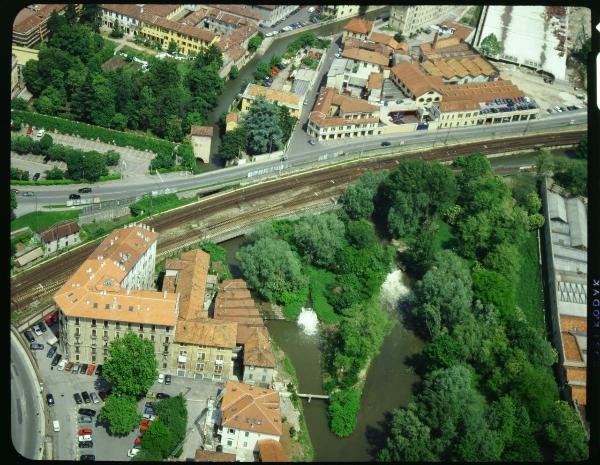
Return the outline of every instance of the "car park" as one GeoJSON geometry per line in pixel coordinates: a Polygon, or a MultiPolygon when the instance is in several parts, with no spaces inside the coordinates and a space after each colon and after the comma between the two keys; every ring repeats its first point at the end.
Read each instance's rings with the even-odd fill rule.
{"type": "Polygon", "coordinates": [[[70,200],[79,199],[82,197],[78,194],[70,194],[69,197],[70,200]]]}
{"type": "Polygon", "coordinates": [[[56,354],[53,359],[51,363],[51,366],[55,366],[59,363],[62,358],[62,355],[58,354],[56,354]]]}
{"type": "Polygon", "coordinates": [[[567,108],[566,108],[562,106],[561,105],[560,109],[562,112],[566,112],[567,110],[567,108]]]}
{"type": "Polygon", "coordinates": [[[93,403],[95,404],[99,403],[99,399],[97,395],[93,392],[91,392],[90,395],[90,397],[93,403]]]}
{"type": "Polygon", "coordinates": [[[27,340],[31,343],[35,341],[35,337],[34,337],[32,332],[30,331],[26,331],[23,333],[27,340]]]}
{"type": "Polygon", "coordinates": [[[34,343],[30,343],[30,349],[33,350],[43,350],[45,346],[44,345],[39,343],[33,342],[34,343]]]}
{"type": "Polygon", "coordinates": [[[567,106],[567,110],[571,111],[579,109],[575,106],[567,106]]]}
{"type": "Polygon", "coordinates": [[[79,435],[78,438],[79,442],[85,442],[93,440],[91,434],[87,434],[85,435],[79,435]]]}
{"type": "Polygon", "coordinates": [[[81,395],[83,399],[86,404],[89,404],[91,401],[89,394],[85,391],[84,390],[81,394],[81,395]]]}
{"type": "Polygon", "coordinates": [[[39,328],[37,324],[35,325],[33,325],[32,328],[36,336],[41,336],[42,334],[42,332],[40,328],[39,328]]]}
{"type": "Polygon", "coordinates": [[[75,401],[78,405],[83,403],[83,401],[80,394],[78,393],[74,393],[73,396],[75,401]]]}
{"type": "Polygon", "coordinates": [[[68,361],[64,359],[60,361],[60,362],[57,366],[57,370],[62,371],[64,370],[68,362],[68,361]]]}
{"type": "Polygon", "coordinates": [[[93,446],[93,442],[91,441],[82,441],[84,442],[79,442],[79,448],[92,448],[93,446]]]}
{"type": "Polygon", "coordinates": [[[47,354],[47,358],[52,358],[56,352],[57,350],[57,346],[52,346],[49,350],[47,354]]]}
{"type": "Polygon", "coordinates": [[[156,398],[159,399],[167,399],[171,396],[165,393],[160,392],[156,394],[156,398]]]}
{"type": "Polygon", "coordinates": [[[78,410],[78,412],[80,415],[84,415],[88,416],[93,417],[96,415],[96,411],[94,410],[83,408],[82,408],[78,410]]]}
{"type": "Polygon", "coordinates": [[[52,394],[50,393],[46,395],[47,402],[48,406],[51,406],[55,405],[55,402],[52,394]]]}
{"type": "Polygon", "coordinates": [[[88,364],[84,364],[86,363],[82,364],[80,370],[80,374],[84,374],[86,371],[88,367],[88,364]]]}
{"type": "Polygon", "coordinates": [[[92,417],[87,415],[79,415],[78,418],[78,423],[81,424],[91,424],[93,421],[92,417]]]}

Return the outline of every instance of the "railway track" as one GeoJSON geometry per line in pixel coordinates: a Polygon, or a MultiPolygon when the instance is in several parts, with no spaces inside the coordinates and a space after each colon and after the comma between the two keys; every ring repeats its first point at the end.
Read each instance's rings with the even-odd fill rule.
{"type": "MultiPolygon", "coordinates": [[[[577,143],[587,131],[573,131],[561,133],[546,134],[463,144],[458,146],[442,147],[393,155],[335,166],[322,168],[311,172],[287,176],[272,181],[217,195],[144,221],[160,233],[188,223],[197,222],[223,210],[250,205],[256,201],[304,186],[307,190],[301,190],[293,196],[255,210],[250,209],[215,223],[210,223],[201,228],[183,233],[175,237],[159,239],[157,255],[161,257],[187,245],[199,242],[206,237],[214,237],[223,231],[244,227],[267,219],[282,215],[285,211],[298,210],[301,206],[314,200],[320,191],[327,192],[327,196],[339,194],[346,185],[360,177],[366,170],[393,169],[401,159],[420,159],[434,161],[449,161],[459,156],[477,152],[488,154],[500,153],[545,147],[572,145],[577,143]]],[[[100,241],[94,241],[11,279],[11,311],[22,310],[31,304],[46,298],[55,292],[94,250],[100,241]]]]}

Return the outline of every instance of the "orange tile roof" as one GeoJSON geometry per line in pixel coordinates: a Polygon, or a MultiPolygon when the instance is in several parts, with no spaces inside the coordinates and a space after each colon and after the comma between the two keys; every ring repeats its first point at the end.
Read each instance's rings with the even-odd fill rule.
{"type": "Polygon", "coordinates": [[[38,27],[43,23],[47,22],[53,10],[60,11],[66,7],[66,4],[38,4],[36,5],[41,8],[37,11],[33,11],[29,8],[23,8],[15,18],[13,25],[13,32],[21,33],[24,34],[38,27]]]}
{"type": "Polygon", "coordinates": [[[244,92],[243,96],[247,98],[250,97],[254,97],[263,96],[267,100],[271,102],[281,102],[279,103],[295,106],[299,106],[300,96],[294,93],[275,90],[270,88],[249,83],[244,92]]]}
{"type": "Polygon", "coordinates": [[[587,390],[586,386],[572,385],[571,386],[571,392],[573,400],[576,400],[580,405],[585,406],[587,403],[587,390]]]}
{"type": "Polygon", "coordinates": [[[356,18],[352,18],[346,25],[344,28],[345,31],[361,34],[368,34],[372,31],[373,24],[371,21],[364,19],[356,18]]]}
{"type": "Polygon", "coordinates": [[[475,56],[477,57],[472,57],[470,60],[477,66],[481,69],[483,74],[489,76],[495,73],[496,73],[496,71],[489,62],[480,56],[475,56]]]}
{"type": "Polygon", "coordinates": [[[422,72],[415,63],[401,62],[391,68],[392,73],[417,97],[432,90],[440,92],[440,85],[433,79],[422,72]]]}
{"type": "Polygon", "coordinates": [[[240,16],[252,19],[256,21],[260,21],[261,17],[260,13],[245,5],[231,4],[210,4],[209,6],[217,9],[240,16]]]}
{"type": "Polygon", "coordinates": [[[218,39],[219,35],[207,30],[200,28],[191,26],[154,15],[144,12],[139,14],[139,19],[147,23],[167,30],[176,32],[183,36],[185,36],[197,39],[203,42],[210,43],[216,38],[218,39]]]}
{"type": "Polygon", "coordinates": [[[288,462],[290,461],[288,456],[285,452],[281,443],[272,439],[259,439],[257,442],[259,453],[259,457],[262,462],[288,462]]]}
{"type": "Polygon", "coordinates": [[[263,327],[264,323],[255,303],[252,299],[249,290],[245,287],[246,283],[242,280],[226,280],[221,283],[214,305],[214,320],[238,322],[237,342],[240,344],[245,344],[250,333],[246,328],[253,327],[263,327]]]}
{"type": "Polygon", "coordinates": [[[570,361],[579,362],[583,362],[575,336],[567,332],[561,332],[561,336],[563,344],[564,352],[565,356],[565,360],[570,361]]]}
{"type": "Polygon", "coordinates": [[[572,316],[560,314],[562,315],[559,315],[561,331],[571,331],[575,330],[580,332],[587,333],[587,319],[583,317],[572,316]]]}
{"type": "Polygon", "coordinates": [[[384,76],[383,73],[379,73],[373,72],[369,75],[369,78],[367,82],[367,89],[380,89],[383,85],[384,80],[384,76]]]}
{"type": "Polygon", "coordinates": [[[574,367],[566,366],[567,381],[573,381],[571,380],[577,381],[586,382],[587,378],[587,371],[585,367],[574,367]]]}
{"type": "Polygon", "coordinates": [[[347,38],[344,43],[345,49],[351,49],[355,48],[369,50],[380,54],[385,57],[389,57],[394,52],[393,48],[385,44],[365,41],[355,38],[347,38]]]}
{"type": "Polygon", "coordinates": [[[385,56],[379,53],[366,50],[359,48],[350,48],[346,47],[342,53],[342,57],[352,59],[352,60],[365,62],[375,64],[386,67],[389,65],[389,59],[385,56]]]}
{"type": "Polygon", "coordinates": [[[474,100],[464,100],[460,101],[443,101],[439,103],[439,108],[442,113],[446,112],[450,112],[470,110],[475,110],[479,109],[479,103],[474,100]]]}
{"type": "Polygon", "coordinates": [[[146,3],[143,7],[144,12],[149,14],[156,15],[161,17],[166,18],[176,10],[181,7],[181,4],[150,4],[146,3]]]}
{"type": "Polygon", "coordinates": [[[198,449],[195,454],[195,461],[200,462],[236,462],[236,455],[228,453],[210,451],[206,450],[198,449]]]}
{"type": "Polygon", "coordinates": [[[227,124],[233,122],[237,123],[239,118],[239,113],[237,112],[228,112],[226,116],[226,122],[227,124]]]}
{"type": "Polygon", "coordinates": [[[47,243],[55,241],[61,238],[67,237],[70,235],[79,233],[80,227],[77,221],[64,221],[64,222],[53,225],[38,231],[38,233],[41,238],[42,242],[47,243]]]}
{"type": "Polygon", "coordinates": [[[179,319],[177,324],[174,342],[187,344],[202,345],[212,347],[234,349],[236,345],[237,327],[237,323],[209,320],[188,321],[179,319]]]}
{"type": "Polygon", "coordinates": [[[452,37],[456,38],[460,40],[465,40],[469,35],[473,29],[472,27],[468,27],[459,23],[453,22],[444,22],[440,24],[456,29],[452,35],[452,37]]]}
{"type": "Polygon", "coordinates": [[[343,116],[348,113],[372,113],[377,111],[378,107],[370,104],[361,99],[341,95],[337,94],[333,88],[322,87],[313,109],[309,115],[309,119],[315,123],[321,126],[358,125],[370,123],[379,123],[379,117],[364,117],[356,119],[348,119],[343,116]],[[336,115],[338,108],[341,115],[336,115]]]}
{"type": "Polygon", "coordinates": [[[190,26],[195,26],[201,22],[209,13],[210,9],[206,8],[198,8],[197,10],[185,16],[177,21],[181,23],[190,26]]]}
{"type": "Polygon", "coordinates": [[[253,331],[247,340],[244,347],[244,365],[250,365],[269,368],[275,368],[276,364],[271,344],[266,329],[262,328],[253,328],[253,331]]]}
{"type": "Polygon", "coordinates": [[[465,77],[469,75],[469,71],[459,62],[455,59],[451,59],[446,61],[447,65],[453,70],[454,74],[455,75],[460,77],[461,78],[465,77]]]}
{"type": "MultiPolygon", "coordinates": [[[[256,329],[264,329],[264,324],[262,321],[252,324],[246,319],[242,322],[238,322],[237,337],[236,343],[239,345],[246,345],[249,338],[251,338],[253,334],[256,329]]],[[[223,321],[236,321],[236,318],[227,318],[223,321]]]]}
{"type": "Polygon", "coordinates": [[[213,126],[209,126],[191,125],[190,134],[193,136],[199,136],[212,137],[213,135],[213,130],[214,130],[213,126]]]}
{"type": "Polygon", "coordinates": [[[263,388],[232,381],[227,381],[224,394],[220,408],[222,412],[221,426],[277,436],[282,436],[282,426],[279,393],[271,389],[263,388]]]}
{"type": "Polygon", "coordinates": [[[369,36],[368,40],[376,43],[380,43],[389,46],[395,50],[402,48],[401,44],[395,40],[392,36],[383,33],[373,32],[369,36]]]}
{"type": "Polygon", "coordinates": [[[177,270],[176,283],[176,292],[180,294],[179,307],[179,320],[195,320],[208,317],[208,312],[204,308],[204,303],[206,283],[209,267],[210,255],[201,250],[197,249],[183,253],[180,260],[165,262],[165,270],[177,270]]]}

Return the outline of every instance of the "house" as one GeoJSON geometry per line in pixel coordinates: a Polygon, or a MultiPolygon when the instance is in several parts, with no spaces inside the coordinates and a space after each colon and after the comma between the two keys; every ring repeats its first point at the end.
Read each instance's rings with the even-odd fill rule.
{"type": "Polygon", "coordinates": [[[299,8],[299,5],[286,4],[280,5],[272,5],[250,4],[248,6],[260,15],[260,25],[266,27],[271,27],[277,23],[290,15],[299,8]]]}
{"type": "Polygon", "coordinates": [[[348,38],[356,38],[362,40],[366,40],[371,32],[373,27],[373,22],[365,19],[357,18],[353,18],[346,24],[343,30],[342,41],[343,42],[348,38]]]}
{"type": "Polygon", "coordinates": [[[369,71],[375,71],[379,72],[382,71],[389,66],[389,57],[376,52],[358,48],[346,48],[342,51],[342,58],[346,58],[351,60],[360,67],[369,68],[369,71]]]}
{"type": "Polygon", "coordinates": [[[241,112],[247,112],[255,99],[260,96],[264,97],[268,102],[277,103],[290,109],[290,115],[294,117],[299,117],[300,112],[302,105],[302,98],[295,93],[276,90],[263,86],[259,86],[249,82],[242,95],[241,112]]]}
{"type": "Polygon", "coordinates": [[[337,94],[334,88],[322,87],[309,117],[307,130],[308,134],[320,140],[327,140],[378,134],[379,116],[379,107],[368,103],[361,99],[337,94]]]}
{"type": "Polygon", "coordinates": [[[419,104],[428,108],[434,102],[438,102],[442,100],[441,88],[443,84],[442,79],[438,76],[429,76],[419,69],[415,63],[401,62],[391,68],[391,80],[404,92],[406,96],[414,100],[419,104]]]}
{"type": "Polygon", "coordinates": [[[366,90],[368,94],[367,98],[369,103],[374,104],[374,105],[379,104],[382,98],[382,94],[384,78],[384,74],[380,73],[372,72],[369,76],[366,87],[366,90]]]}
{"type": "Polygon", "coordinates": [[[191,140],[194,154],[196,158],[207,164],[210,162],[212,138],[213,136],[213,126],[208,126],[192,125],[190,131],[191,140]]]}
{"type": "Polygon", "coordinates": [[[271,389],[254,386],[228,380],[225,387],[225,391],[220,406],[220,427],[218,431],[221,436],[221,444],[225,453],[236,453],[236,459],[253,457],[254,453],[258,451],[258,441],[264,439],[279,441],[282,431],[282,423],[279,393],[271,389]]]}
{"type": "Polygon", "coordinates": [[[250,385],[257,385],[263,387],[267,387],[271,386],[276,365],[275,358],[266,328],[253,328],[251,334],[244,345],[243,360],[244,371],[243,376],[243,382],[250,385]]]}
{"type": "Polygon", "coordinates": [[[48,30],[47,29],[47,23],[53,11],[56,10],[59,14],[63,14],[66,4],[32,4],[20,10],[13,22],[12,33],[13,31],[12,40],[13,44],[24,47],[31,47],[39,42],[47,39],[48,30]]]}
{"type": "Polygon", "coordinates": [[[226,116],[226,132],[232,131],[238,127],[239,117],[239,113],[237,112],[228,112],[226,116]]]}
{"type": "Polygon", "coordinates": [[[44,249],[44,255],[46,256],[61,249],[80,243],[80,227],[77,221],[65,221],[43,229],[36,233],[36,237],[40,240],[44,249]]]}
{"type": "Polygon", "coordinates": [[[261,462],[289,462],[290,460],[288,456],[285,452],[280,442],[270,439],[261,439],[257,442],[258,444],[259,458],[261,462]]]}
{"type": "Polygon", "coordinates": [[[321,16],[324,20],[325,18],[332,19],[342,19],[346,17],[356,16],[359,13],[360,5],[337,5],[330,4],[326,5],[321,5],[321,16]]]}

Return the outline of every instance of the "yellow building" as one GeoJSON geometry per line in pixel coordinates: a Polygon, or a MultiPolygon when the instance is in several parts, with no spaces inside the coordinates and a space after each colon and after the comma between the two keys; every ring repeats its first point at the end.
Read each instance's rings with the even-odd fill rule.
{"type": "Polygon", "coordinates": [[[266,87],[257,85],[250,83],[246,88],[242,97],[241,112],[247,112],[255,99],[260,96],[264,97],[268,102],[277,103],[290,109],[290,116],[299,118],[300,110],[302,104],[300,96],[294,93],[276,90],[266,87]]]}

